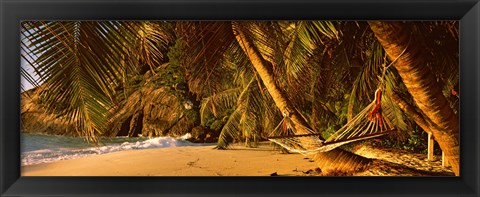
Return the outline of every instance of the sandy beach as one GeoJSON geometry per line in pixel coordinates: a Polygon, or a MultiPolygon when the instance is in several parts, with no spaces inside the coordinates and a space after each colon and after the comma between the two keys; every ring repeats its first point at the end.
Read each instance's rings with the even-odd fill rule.
{"type": "Polygon", "coordinates": [[[257,148],[247,148],[240,146],[235,146],[227,150],[217,150],[212,146],[191,146],[187,147],[181,147],[135,150],[123,151],[106,154],[42,164],[23,166],[21,170],[22,176],[269,176],[273,173],[288,176],[301,176],[316,168],[315,163],[299,154],[283,154],[279,151],[274,151],[272,147],[264,146],[257,148]]]}
{"type": "Polygon", "coordinates": [[[460,25],[457,20],[399,22],[391,21],[286,20],[264,21],[94,21],[52,21],[47,23],[27,20],[21,24],[21,77],[20,106],[20,124],[14,125],[20,133],[20,154],[21,176],[454,176],[460,176],[461,167],[460,140],[460,74],[459,59],[460,25]],[[273,147],[274,142],[288,151],[310,155],[287,153],[273,147]],[[215,144],[226,150],[214,150],[215,144]],[[259,147],[244,147],[259,143],[259,147]]]}
{"type": "MultiPolygon", "coordinates": [[[[241,145],[235,145],[226,150],[217,150],[212,146],[192,146],[124,151],[75,159],[26,166],[22,166],[21,176],[273,176],[322,176],[321,172],[313,161],[300,154],[285,154],[264,143],[258,148],[247,148],[241,145]]],[[[367,170],[350,175],[357,176],[453,176],[452,168],[441,166],[441,160],[427,161],[426,155],[391,149],[380,149],[367,146],[361,146],[355,149],[355,153],[375,160],[367,170]]]]}

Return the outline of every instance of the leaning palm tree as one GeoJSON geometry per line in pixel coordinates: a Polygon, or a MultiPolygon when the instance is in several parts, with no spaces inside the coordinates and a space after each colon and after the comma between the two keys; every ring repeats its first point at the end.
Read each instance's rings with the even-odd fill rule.
{"type": "MultiPolygon", "coordinates": [[[[226,120],[220,139],[220,145],[235,135],[235,130],[242,130],[244,137],[251,136],[254,130],[269,130],[282,113],[287,112],[293,120],[308,128],[319,130],[333,120],[342,119],[328,100],[333,97],[338,101],[343,101],[346,92],[350,93],[348,109],[349,118],[354,114],[355,105],[362,105],[362,97],[372,92],[378,80],[374,76],[380,73],[383,53],[366,24],[361,23],[313,21],[307,22],[204,22],[148,23],[113,22],[23,22],[23,50],[36,56],[32,63],[43,83],[42,102],[51,110],[59,113],[74,125],[79,134],[93,140],[105,131],[109,112],[122,104],[128,97],[141,97],[144,88],[130,94],[128,77],[137,73],[156,76],[148,79],[164,78],[158,69],[169,73],[168,69],[179,68],[187,86],[187,93],[196,96],[195,102],[202,100],[200,116],[226,114],[219,111],[233,110],[226,120]],[[173,42],[177,45],[176,55],[164,57],[173,42]],[[118,88],[123,89],[123,94],[118,94],[118,88]],[[362,51],[370,51],[368,55],[363,55],[362,51]],[[170,28],[162,29],[167,23],[170,28]],[[366,66],[358,66],[367,62],[366,66]],[[353,54],[353,58],[346,55],[353,54]]],[[[352,171],[362,169],[369,164],[370,160],[340,149],[335,149],[329,152],[316,154],[315,158],[322,170],[352,171]]],[[[164,95],[164,87],[148,86],[148,90],[164,95]]],[[[130,119],[138,119],[140,111],[136,111],[130,119]]],[[[176,90],[178,84],[167,84],[176,90]]],[[[394,78],[396,71],[387,73],[394,78]]],[[[396,82],[389,80],[391,88],[396,82]]],[[[146,79],[145,84],[152,82],[146,79]]]]}
{"type": "Polygon", "coordinates": [[[407,89],[412,96],[416,104],[430,124],[428,126],[451,164],[453,170],[458,177],[459,173],[459,124],[458,117],[451,108],[438,83],[428,66],[429,62],[424,57],[424,49],[412,43],[415,36],[411,34],[412,30],[411,24],[398,22],[384,22],[372,21],[368,23],[392,61],[396,59],[394,65],[407,89]]]}
{"type": "MultiPolygon", "coordinates": [[[[257,143],[261,138],[265,138],[268,133],[273,130],[277,123],[281,120],[279,110],[271,107],[274,103],[269,94],[263,94],[267,91],[248,61],[245,64],[238,60],[243,58],[229,58],[235,68],[235,74],[229,82],[234,85],[221,91],[216,92],[209,96],[202,99],[200,114],[203,126],[207,120],[213,117],[222,119],[224,123],[220,133],[217,148],[224,149],[234,140],[239,141],[244,139],[247,146],[251,146],[251,142],[257,143]]],[[[243,53],[238,54],[243,55],[243,53]]]]}
{"type": "MultiPolygon", "coordinates": [[[[307,120],[300,114],[286,92],[280,88],[278,79],[281,75],[276,79],[275,71],[281,66],[285,58],[281,58],[277,59],[277,54],[285,54],[285,48],[281,47],[279,48],[273,47],[269,44],[279,42],[279,46],[286,46],[283,35],[279,34],[280,30],[275,27],[289,27],[284,24],[278,24],[275,22],[271,25],[260,27],[265,24],[252,22],[223,22],[213,23],[197,22],[188,24],[193,27],[186,33],[184,37],[191,47],[185,54],[194,54],[197,60],[189,63],[199,68],[206,68],[217,65],[223,57],[224,52],[230,47],[234,47],[248,59],[263,85],[275,104],[279,112],[283,112],[288,111],[292,119],[304,126],[309,127],[307,120]],[[267,41],[267,37],[272,40],[267,41]]],[[[316,154],[315,158],[321,169],[327,171],[331,170],[348,171],[360,170],[369,164],[370,160],[340,149],[335,149],[329,152],[316,154]]],[[[309,35],[316,35],[320,37],[321,32],[325,32],[331,31],[333,27],[324,25],[322,21],[310,25],[300,33],[292,31],[293,35],[299,35],[302,33],[309,35]]],[[[308,56],[292,56],[290,61],[295,62],[291,67],[290,72],[295,73],[300,67],[301,61],[291,61],[307,57],[308,56]]],[[[305,49],[303,54],[307,54],[313,50],[307,47],[313,47],[312,39],[308,43],[298,44],[305,49]]],[[[292,50],[296,53],[300,50],[292,50]]]]}
{"type": "MultiPolygon", "coordinates": [[[[346,31],[354,25],[343,25],[338,22],[336,26],[315,24],[309,26],[308,23],[290,24],[273,23],[233,22],[232,24],[224,23],[216,28],[204,27],[206,28],[196,27],[202,31],[213,32],[218,35],[228,35],[219,39],[209,38],[210,45],[203,45],[204,49],[210,47],[208,51],[221,51],[215,45],[236,47],[240,46],[258,75],[280,112],[288,111],[293,120],[305,126],[314,125],[317,121],[309,122],[308,115],[299,113],[298,109],[310,105],[321,103],[321,99],[314,102],[303,99],[308,97],[304,87],[319,76],[313,77],[304,74],[315,69],[309,66],[308,57],[312,57],[317,46],[324,46],[323,53],[326,60],[337,64],[335,68],[343,68],[335,58],[335,49],[343,47],[334,47],[343,44],[344,49],[350,49],[348,54],[352,54],[351,48],[367,51],[373,61],[365,65],[364,69],[354,80],[358,85],[348,88],[353,88],[349,100],[354,101],[362,96],[362,92],[370,92],[375,90],[378,79],[372,76],[380,75],[383,67],[395,60],[388,62],[384,59],[382,47],[368,28],[360,28],[359,35],[351,35],[351,31],[344,34],[352,36],[354,41],[349,43],[347,36],[339,40],[342,34],[334,28],[341,28],[346,31]],[[372,47],[356,46],[354,42],[366,43],[372,47]],[[234,34],[236,42],[232,41],[229,32],[234,34]],[[230,32],[230,24],[234,32],[230,32]]],[[[343,164],[337,169],[348,170],[365,167],[369,163],[361,159],[356,161],[355,156],[337,149],[331,152],[317,154],[316,158],[322,161],[319,165],[324,169],[329,169],[331,158],[340,158],[338,163],[343,164]]],[[[388,95],[393,95],[393,91],[402,89],[402,87],[396,87],[396,70],[386,71],[386,80],[387,85],[386,90],[388,95]]],[[[357,56],[345,61],[359,59],[360,64],[365,63],[364,57],[358,53],[352,53],[357,56]]],[[[353,106],[354,102],[350,102],[349,114],[353,114],[353,106]]],[[[358,23],[354,26],[365,27],[366,24],[358,23]]],[[[316,113],[312,110],[311,118],[315,118],[316,113]]],[[[319,84],[329,84],[327,79],[319,84]]],[[[393,100],[400,98],[392,96],[391,104],[393,100]]],[[[207,56],[215,60],[214,55],[207,56]]],[[[196,36],[195,41],[202,40],[196,36]]],[[[194,35],[202,35],[195,31],[194,35]]],[[[208,67],[207,63],[200,66],[208,67]]],[[[401,128],[406,125],[396,125],[401,128]]],[[[201,57],[204,53],[197,53],[201,57]]],[[[312,95],[318,94],[314,90],[312,95]]],[[[322,108],[316,106],[317,110],[322,108]]]]}

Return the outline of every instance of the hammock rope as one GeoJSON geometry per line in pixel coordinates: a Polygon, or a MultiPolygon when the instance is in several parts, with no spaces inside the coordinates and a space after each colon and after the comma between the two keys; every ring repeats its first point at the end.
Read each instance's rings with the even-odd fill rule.
{"type": "Polygon", "coordinates": [[[301,153],[305,155],[312,154],[316,152],[326,152],[343,145],[356,141],[377,137],[387,134],[396,130],[391,120],[393,120],[394,113],[392,108],[385,104],[384,99],[376,99],[372,102],[360,112],[350,121],[324,141],[320,139],[320,134],[290,118],[286,113],[284,117],[277,127],[273,130],[271,134],[278,133],[280,128],[287,135],[283,136],[268,137],[269,140],[278,144],[291,152],[301,153]],[[377,106],[382,106],[381,110],[377,111],[378,115],[372,115],[372,114],[377,106]]]}
{"type": "Polygon", "coordinates": [[[346,124],[326,140],[324,141],[319,138],[320,134],[294,121],[287,116],[286,115],[282,121],[272,133],[281,128],[280,125],[286,125],[286,132],[291,133],[301,133],[297,131],[297,129],[301,129],[304,134],[296,135],[288,135],[284,136],[270,137],[269,140],[274,142],[292,152],[300,153],[305,155],[317,152],[326,152],[343,145],[356,141],[377,137],[384,135],[395,130],[391,122],[388,117],[391,113],[388,107],[383,110],[384,115],[380,120],[377,116],[372,120],[368,119],[368,113],[372,110],[376,103],[373,102],[353,118],[350,122],[346,124]],[[379,121],[386,123],[380,126],[379,121]]]}
{"type": "Polygon", "coordinates": [[[282,129],[287,136],[277,136],[267,138],[271,141],[276,143],[290,151],[300,153],[306,155],[318,152],[326,152],[338,147],[352,142],[381,136],[397,130],[392,122],[395,118],[394,111],[392,107],[385,103],[385,99],[382,99],[382,88],[385,87],[385,81],[387,69],[393,65],[406,51],[410,44],[411,38],[410,38],[404,50],[392,61],[387,65],[385,64],[387,56],[384,57],[384,61],[382,73],[379,79],[378,89],[375,92],[374,100],[350,121],[324,141],[320,139],[321,134],[317,133],[304,125],[291,119],[287,111],[282,112],[284,117],[278,126],[271,133],[277,133],[282,124],[282,129]],[[298,128],[303,131],[297,131],[298,128]]]}

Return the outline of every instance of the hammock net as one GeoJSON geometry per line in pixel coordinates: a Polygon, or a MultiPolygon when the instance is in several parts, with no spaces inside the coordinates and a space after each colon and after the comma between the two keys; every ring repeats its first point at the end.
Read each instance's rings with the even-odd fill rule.
{"type": "Polygon", "coordinates": [[[324,141],[320,139],[320,134],[303,125],[298,123],[287,116],[285,116],[278,126],[274,130],[272,133],[277,133],[277,129],[282,129],[286,135],[270,137],[268,139],[283,147],[289,151],[299,153],[305,155],[312,154],[318,152],[326,152],[343,145],[356,141],[377,137],[387,134],[396,130],[392,122],[395,118],[393,108],[386,104],[383,98],[380,102],[376,99],[360,112],[350,121],[324,141]]]}

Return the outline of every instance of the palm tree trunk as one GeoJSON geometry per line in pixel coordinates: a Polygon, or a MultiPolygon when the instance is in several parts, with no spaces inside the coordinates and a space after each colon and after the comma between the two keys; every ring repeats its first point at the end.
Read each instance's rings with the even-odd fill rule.
{"type": "Polygon", "coordinates": [[[425,131],[427,132],[431,132],[431,128],[429,124],[424,118],[424,116],[416,111],[415,108],[408,103],[395,92],[390,92],[392,93],[388,95],[394,103],[396,103],[401,110],[419,126],[425,131]]]}
{"type": "Polygon", "coordinates": [[[409,92],[413,97],[415,102],[419,108],[427,117],[436,129],[432,129],[433,134],[452,166],[452,169],[457,177],[460,173],[459,168],[459,123],[458,118],[450,107],[434,77],[429,69],[426,65],[427,62],[422,58],[421,48],[411,43],[411,30],[407,25],[400,22],[390,22],[368,21],[370,27],[379,41],[382,45],[388,56],[391,60],[397,59],[394,65],[401,77],[409,92]]]}
{"type": "MultiPolygon", "coordinates": [[[[239,44],[245,53],[249,58],[252,64],[259,75],[268,91],[272,97],[277,107],[282,111],[288,111],[291,119],[296,122],[308,127],[307,123],[295,109],[285,93],[280,90],[273,79],[272,64],[264,59],[259,51],[242,29],[241,25],[236,22],[233,24],[235,36],[239,44]]],[[[321,152],[317,153],[313,158],[317,163],[323,172],[334,171],[348,172],[357,171],[364,169],[372,161],[368,159],[355,154],[338,149],[333,150],[325,153],[321,152]]],[[[297,134],[306,134],[306,131],[303,132],[299,125],[296,129],[299,133],[297,134]]]]}

